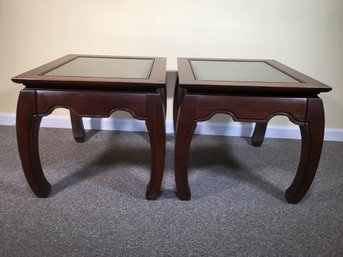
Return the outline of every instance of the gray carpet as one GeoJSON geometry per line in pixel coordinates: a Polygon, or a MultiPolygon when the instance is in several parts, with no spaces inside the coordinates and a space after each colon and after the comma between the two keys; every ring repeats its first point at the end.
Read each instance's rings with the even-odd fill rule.
{"type": "Polygon", "coordinates": [[[53,186],[52,195],[46,199],[36,198],[30,190],[22,172],[16,144],[14,127],[0,127],[0,161],[0,256],[152,256],[343,256],[343,158],[343,142],[325,142],[319,168],[314,182],[307,196],[297,205],[286,204],[283,193],[293,179],[299,158],[300,141],[267,139],[260,149],[252,147],[247,138],[204,136],[194,136],[192,143],[189,176],[192,197],[191,201],[180,201],[174,196],[173,158],[174,136],[168,135],[166,165],[162,196],[156,201],[145,201],[145,188],[149,177],[150,161],[149,139],[146,133],[90,131],[86,142],[82,144],[74,143],[70,129],[40,129],[40,148],[42,165],[47,178],[53,186]]]}

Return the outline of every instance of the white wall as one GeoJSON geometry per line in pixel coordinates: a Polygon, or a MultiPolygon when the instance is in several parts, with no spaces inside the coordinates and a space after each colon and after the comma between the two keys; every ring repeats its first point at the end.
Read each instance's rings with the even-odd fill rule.
{"type": "MultiPolygon", "coordinates": [[[[210,0],[54,0],[0,0],[0,113],[15,113],[18,92],[22,87],[9,81],[11,77],[68,53],[77,53],[123,55],[164,56],[168,58],[167,69],[177,70],[176,57],[201,57],[270,58],[284,63],[333,87],[333,92],[322,95],[326,110],[326,127],[343,129],[342,101],[343,97],[343,1],[339,0],[210,0]]],[[[273,120],[274,123],[283,123],[283,120],[273,120]]],[[[171,119],[170,108],[167,119],[171,119]]],[[[170,98],[168,102],[169,108],[172,103],[170,98]]]]}

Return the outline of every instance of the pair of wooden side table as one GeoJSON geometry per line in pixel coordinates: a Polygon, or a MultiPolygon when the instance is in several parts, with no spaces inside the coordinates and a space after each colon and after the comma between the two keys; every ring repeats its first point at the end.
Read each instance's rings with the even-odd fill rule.
{"type": "MultiPolygon", "coordinates": [[[[188,158],[192,136],[198,121],[204,121],[219,113],[230,114],[235,121],[257,122],[252,138],[252,144],[258,146],[262,144],[269,119],[276,115],[284,115],[300,127],[302,141],[300,162],[293,182],[286,192],[286,198],[289,203],[298,203],[309,189],[316,172],[321,154],[324,132],[324,112],[322,100],[317,95],[322,92],[329,92],[331,88],[278,62],[270,60],[261,60],[178,58],[178,78],[175,87],[173,114],[175,134],[175,179],[178,199],[187,200],[191,197],[188,182],[188,158]]],[[[39,158],[38,137],[40,124],[42,117],[50,114],[55,108],[62,107],[70,110],[73,134],[76,141],[83,142],[86,136],[81,117],[109,117],[113,111],[123,110],[132,114],[134,118],[145,120],[151,144],[151,175],[146,192],[146,198],[152,200],[159,196],[163,175],[165,155],[166,65],[166,58],[154,57],[130,57],[87,55],[68,55],[12,78],[14,82],[24,84],[25,88],[21,90],[18,100],[16,123],[18,147],[23,169],[27,180],[33,192],[39,197],[48,197],[52,187],[44,176],[39,158]]]]}

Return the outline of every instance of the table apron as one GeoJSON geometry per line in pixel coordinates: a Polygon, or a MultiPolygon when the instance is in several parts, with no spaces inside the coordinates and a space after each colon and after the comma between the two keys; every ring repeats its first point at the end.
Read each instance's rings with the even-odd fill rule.
{"type": "Polygon", "coordinates": [[[291,121],[297,124],[301,124],[307,121],[306,113],[307,113],[308,98],[277,97],[246,96],[200,95],[189,95],[185,94],[183,101],[188,102],[196,108],[196,121],[204,121],[209,119],[214,115],[220,113],[225,113],[230,115],[236,121],[269,121],[273,116],[280,115],[287,116],[291,121]]]}
{"type": "Polygon", "coordinates": [[[138,119],[146,119],[147,115],[148,97],[161,97],[159,93],[142,93],[124,92],[94,91],[76,91],[67,90],[69,91],[49,90],[36,90],[36,101],[37,115],[42,116],[49,115],[55,108],[66,108],[73,112],[74,114],[79,116],[100,117],[108,117],[115,111],[119,110],[128,112],[138,119]]]}

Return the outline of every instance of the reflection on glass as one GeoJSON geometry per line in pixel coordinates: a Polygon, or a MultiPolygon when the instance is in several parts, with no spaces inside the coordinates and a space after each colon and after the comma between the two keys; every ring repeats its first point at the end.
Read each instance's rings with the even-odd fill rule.
{"type": "Polygon", "coordinates": [[[131,59],[109,58],[85,57],[79,57],[51,71],[44,74],[44,75],[55,76],[63,76],[96,77],[119,78],[128,78],[145,79],[149,77],[150,71],[153,63],[153,59],[131,59]]]}
{"type": "Polygon", "coordinates": [[[242,61],[225,61],[197,60],[191,60],[191,66],[193,70],[196,80],[226,81],[247,82],[285,82],[298,83],[300,82],[271,66],[264,62],[242,61]]]}

